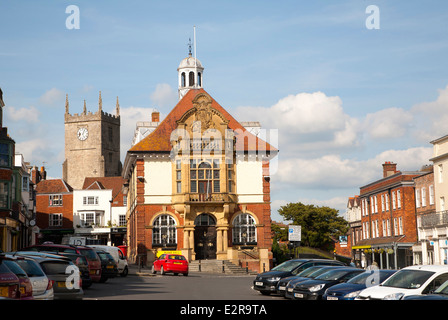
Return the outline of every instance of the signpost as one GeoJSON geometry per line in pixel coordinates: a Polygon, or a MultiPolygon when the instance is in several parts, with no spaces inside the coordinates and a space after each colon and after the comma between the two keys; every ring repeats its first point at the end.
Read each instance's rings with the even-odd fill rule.
{"type": "Polygon", "coordinates": [[[288,228],[288,241],[289,239],[291,245],[294,250],[294,255],[297,259],[299,257],[298,250],[299,245],[300,247],[301,237],[301,226],[299,225],[289,225],[288,228]]]}

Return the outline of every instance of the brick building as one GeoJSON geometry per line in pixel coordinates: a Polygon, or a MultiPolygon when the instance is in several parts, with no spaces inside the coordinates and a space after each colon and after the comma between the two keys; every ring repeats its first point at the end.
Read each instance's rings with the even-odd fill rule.
{"type": "MultiPolygon", "coordinates": [[[[51,241],[55,243],[61,243],[64,235],[72,234],[74,233],[73,224],[73,188],[61,179],[53,179],[47,180],[43,179],[36,185],[36,224],[40,231],[38,235],[37,243],[41,243],[45,241],[51,241]]],[[[42,168],[41,173],[45,172],[42,168]]],[[[36,175],[31,175],[35,178],[36,178],[36,175]]]]}
{"type": "Polygon", "coordinates": [[[141,257],[145,263],[152,264],[159,250],[173,250],[181,252],[191,261],[204,259],[229,260],[234,263],[246,266],[253,270],[269,269],[272,261],[270,218],[270,189],[269,160],[277,154],[278,150],[248,131],[237,121],[202,88],[202,78],[194,74],[195,68],[186,73],[187,67],[196,64],[190,54],[179,66],[179,78],[184,79],[187,73],[189,82],[179,81],[180,101],[152,132],[133,146],[127,153],[123,168],[123,176],[129,181],[128,202],[128,251],[131,262],[141,257]]]}
{"type": "Polygon", "coordinates": [[[421,175],[422,171],[403,172],[397,171],[395,163],[385,162],[383,166],[383,178],[373,182],[360,188],[362,239],[351,249],[355,250],[354,255],[361,256],[361,265],[366,266],[375,261],[383,268],[401,268],[413,264],[412,246],[417,242],[417,233],[415,199],[414,178],[421,175]]]}
{"type": "Polygon", "coordinates": [[[436,211],[435,199],[434,176],[433,167],[431,164],[430,166],[426,166],[421,169],[423,173],[419,176],[414,178],[415,186],[415,195],[417,219],[418,231],[418,236],[419,242],[413,246],[414,262],[416,264],[434,264],[434,248],[432,244],[433,236],[433,218],[436,211]]]}

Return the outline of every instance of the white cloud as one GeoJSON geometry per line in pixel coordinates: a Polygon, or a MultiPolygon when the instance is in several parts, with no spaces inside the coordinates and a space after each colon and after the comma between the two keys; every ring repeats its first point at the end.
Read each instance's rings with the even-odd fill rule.
{"type": "Polygon", "coordinates": [[[299,158],[281,159],[279,162],[278,171],[273,179],[279,184],[285,183],[289,186],[293,186],[297,188],[330,189],[356,188],[371,182],[382,178],[382,164],[386,161],[391,161],[397,163],[397,170],[404,171],[416,171],[429,162],[429,159],[432,155],[432,147],[417,147],[404,150],[387,150],[367,160],[343,159],[340,155],[332,154],[310,159],[299,158]]]}
{"type": "Polygon", "coordinates": [[[178,93],[168,84],[157,84],[155,91],[150,95],[150,98],[153,103],[158,107],[167,107],[171,109],[175,106],[178,101],[178,93]]]}
{"type": "Polygon", "coordinates": [[[410,126],[413,120],[413,116],[410,112],[400,108],[387,108],[374,113],[367,114],[364,121],[364,128],[370,137],[376,139],[385,139],[401,137],[407,134],[410,126]]]}
{"type": "Polygon", "coordinates": [[[17,108],[10,106],[6,107],[5,108],[5,116],[11,121],[16,122],[37,123],[39,120],[40,111],[36,108],[37,107],[31,106],[28,108],[17,108]]]}
{"type": "Polygon", "coordinates": [[[62,103],[65,96],[64,93],[60,90],[56,88],[52,88],[44,93],[40,98],[39,101],[43,104],[51,106],[61,103],[62,103]]]}

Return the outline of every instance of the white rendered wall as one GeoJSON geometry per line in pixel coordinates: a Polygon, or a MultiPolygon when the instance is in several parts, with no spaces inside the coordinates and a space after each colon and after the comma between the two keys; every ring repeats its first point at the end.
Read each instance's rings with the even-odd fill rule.
{"type": "Polygon", "coordinates": [[[169,159],[161,161],[145,160],[145,203],[149,204],[164,203],[171,203],[172,187],[172,162],[169,159]]]}
{"type": "Polygon", "coordinates": [[[236,167],[236,191],[238,195],[238,201],[241,203],[258,203],[263,202],[263,191],[262,168],[262,161],[255,161],[237,160],[236,167]]]}

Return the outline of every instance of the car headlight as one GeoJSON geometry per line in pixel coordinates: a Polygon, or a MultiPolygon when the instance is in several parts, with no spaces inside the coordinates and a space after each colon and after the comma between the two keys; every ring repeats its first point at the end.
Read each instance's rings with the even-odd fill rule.
{"type": "Polygon", "coordinates": [[[392,294],[387,295],[382,299],[385,300],[398,300],[402,299],[402,298],[404,295],[404,293],[394,293],[392,294]]]}
{"type": "Polygon", "coordinates": [[[320,285],[316,285],[309,288],[310,293],[311,292],[315,292],[320,290],[326,285],[322,284],[318,284],[320,285]]]}
{"type": "Polygon", "coordinates": [[[267,279],[269,281],[278,281],[282,278],[280,277],[272,277],[267,279]]]}
{"type": "Polygon", "coordinates": [[[353,298],[357,297],[362,290],[357,290],[359,291],[355,291],[347,294],[343,297],[349,298],[353,298]]]}

